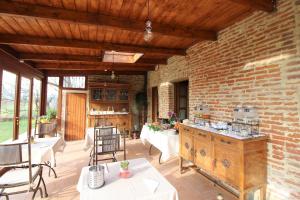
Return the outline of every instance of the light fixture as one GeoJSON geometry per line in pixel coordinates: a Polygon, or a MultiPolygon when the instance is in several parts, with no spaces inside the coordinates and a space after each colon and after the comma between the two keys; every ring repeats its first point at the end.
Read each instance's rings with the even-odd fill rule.
{"type": "Polygon", "coordinates": [[[116,76],[114,72],[115,71],[112,71],[111,78],[113,81],[116,77],[116,76]]]}
{"type": "Polygon", "coordinates": [[[24,63],[24,60],[22,59],[19,60],[20,63],[24,63]]]}
{"type": "Polygon", "coordinates": [[[113,55],[111,56],[113,56],[112,69],[111,79],[113,80],[117,77],[116,76],[113,70],[114,60],[114,53],[116,52],[112,51],[113,55]]]}
{"type": "Polygon", "coordinates": [[[148,12],[147,20],[145,24],[144,36],[144,40],[147,42],[150,42],[153,38],[152,26],[152,22],[150,21],[149,12],[149,1],[151,0],[147,0],[148,12]]]}

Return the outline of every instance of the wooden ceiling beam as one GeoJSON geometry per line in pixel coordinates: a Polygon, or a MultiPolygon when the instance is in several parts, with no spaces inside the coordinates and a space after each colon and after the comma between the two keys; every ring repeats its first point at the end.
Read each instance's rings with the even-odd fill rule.
{"type": "MultiPolygon", "coordinates": [[[[97,13],[91,13],[64,9],[45,6],[16,2],[13,2],[6,0],[0,0],[0,13],[3,15],[17,16],[34,18],[72,23],[90,25],[96,25],[120,29],[130,31],[142,33],[144,32],[145,25],[145,21],[135,21],[123,18],[115,17],[97,13]]],[[[196,39],[201,40],[217,40],[217,33],[213,31],[207,30],[203,30],[195,28],[188,27],[170,26],[165,24],[161,24],[153,22],[153,29],[154,33],[169,36],[171,36],[196,39]]]]}
{"type": "MultiPolygon", "coordinates": [[[[64,70],[66,71],[58,70],[44,70],[44,73],[48,76],[81,76],[86,75],[84,76],[91,75],[111,75],[111,72],[109,71],[90,70],[74,71],[70,71],[64,70]]],[[[116,71],[115,74],[118,75],[144,75],[148,72],[142,71],[116,71]]]]}
{"type": "Polygon", "coordinates": [[[146,54],[149,53],[153,53],[167,55],[186,55],[186,51],[183,49],[176,49],[156,47],[146,46],[141,46],[126,44],[120,44],[108,43],[88,41],[83,40],[67,39],[61,39],[41,37],[29,36],[22,35],[4,34],[0,34],[0,44],[5,44],[34,45],[41,46],[60,47],[75,48],[94,49],[111,50],[125,52],[138,53],[142,53],[146,54]]]}
{"type": "Polygon", "coordinates": [[[275,0],[229,0],[231,1],[240,4],[244,5],[249,6],[252,8],[257,10],[261,10],[267,12],[271,12],[275,10],[275,0]]]}
{"type": "MultiPolygon", "coordinates": [[[[55,61],[59,62],[63,61],[74,62],[102,62],[102,56],[98,56],[78,55],[74,55],[54,54],[41,54],[25,53],[21,53],[19,56],[20,59],[26,61],[55,61]]],[[[145,64],[167,64],[167,59],[156,59],[140,57],[142,58],[138,59],[136,63],[145,64]]]]}
{"type": "Polygon", "coordinates": [[[66,71],[64,70],[71,71],[80,71],[84,70],[86,71],[91,70],[96,71],[94,70],[101,71],[151,71],[155,69],[155,65],[132,64],[128,64],[122,63],[123,64],[117,63],[101,63],[93,65],[79,64],[68,64],[48,63],[39,63],[41,64],[36,64],[36,68],[40,70],[57,70],[66,71]]]}

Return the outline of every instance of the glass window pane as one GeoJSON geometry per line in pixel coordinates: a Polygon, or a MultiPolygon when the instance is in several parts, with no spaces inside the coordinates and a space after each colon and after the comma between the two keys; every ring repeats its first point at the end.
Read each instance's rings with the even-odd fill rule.
{"type": "Polygon", "coordinates": [[[16,78],[17,78],[16,74],[14,74],[4,70],[3,72],[2,85],[1,109],[0,112],[0,143],[7,140],[11,140],[13,138],[14,120],[15,105],[16,87],[16,78]]]}
{"type": "Polygon", "coordinates": [[[26,78],[22,77],[21,78],[21,82],[20,101],[20,106],[19,125],[19,137],[22,135],[27,133],[28,128],[29,110],[29,102],[30,84],[30,80],[26,78]]]}
{"type": "Polygon", "coordinates": [[[52,110],[58,111],[57,110],[58,98],[59,90],[58,86],[53,85],[48,83],[47,86],[47,108],[46,106],[47,111],[52,110]]]}
{"type": "Polygon", "coordinates": [[[48,77],[48,83],[51,83],[58,86],[59,84],[59,77],[48,77]]]}
{"type": "Polygon", "coordinates": [[[63,87],[66,88],[79,88],[84,89],[85,87],[85,77],[83,76],[65,76],[63,79],[63,87]]]}
{"type": "Polygon", "coordinates": [[[34,79],[33,86],[33,91],[32,108],[32,130],[36,129],[35,128],[35,123],[40,114],[40,110],[41,94],[41,81],[37,79],[34,79]]]}

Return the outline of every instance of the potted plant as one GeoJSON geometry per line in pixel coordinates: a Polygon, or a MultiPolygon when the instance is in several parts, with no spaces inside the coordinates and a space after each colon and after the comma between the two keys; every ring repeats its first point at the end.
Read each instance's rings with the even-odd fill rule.
{"type": "Polygon", "coordinates": [[[120,167],[121,174],[122,173],[128,172],[129,161],[125,160],[126,161],[121,161],[120,164],[121,169],[120,167]]]}

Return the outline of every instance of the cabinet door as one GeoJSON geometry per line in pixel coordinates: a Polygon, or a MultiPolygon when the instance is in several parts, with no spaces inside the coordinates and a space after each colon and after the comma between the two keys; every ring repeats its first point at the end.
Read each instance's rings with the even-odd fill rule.
{"type": "Polygon", "coordinates": [[[237,188],[239,188],[240,174],[240,167],[241,167],[239,150],[237,149],[227,148],[226,145],[223,145],[219,143],[215,143],[214,149],[215,155],[215,162],[214,175],[221,179],[222,180],[237,188]]]}
{"type": "Polygon", "coordinates": [[[193,156],[194,158],[193,151],[193,137],[190,133],[182,132],[180,138],[181,136],[180,153],[181,157],[185,159],[186,160],[193,161],[193,156]]]}
{"type": "Polygon", "coordinates": [[[197,166],[203,169],[208,172],[211,172],[212,170],[212,161],[211,142],[211,138],[209,134],[197,133],[195,133],[194,142],[194,157],[195,161],[194,161],[197,166]]]}

